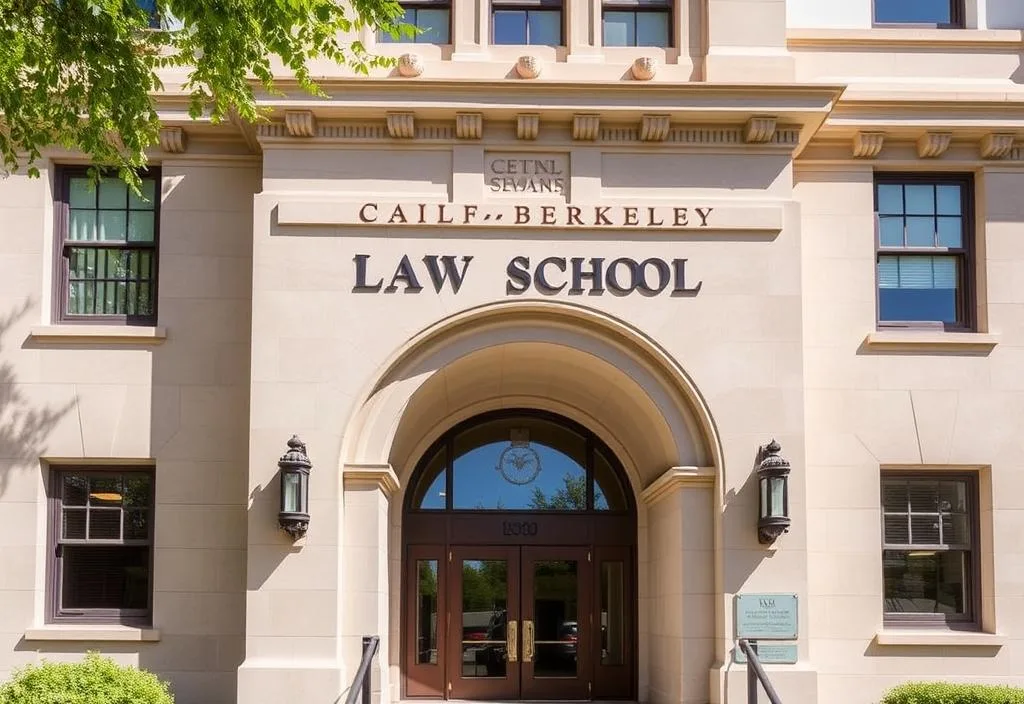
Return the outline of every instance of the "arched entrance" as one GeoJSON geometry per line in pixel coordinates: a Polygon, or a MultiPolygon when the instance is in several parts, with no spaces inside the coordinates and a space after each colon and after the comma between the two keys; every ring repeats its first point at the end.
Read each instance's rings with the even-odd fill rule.
{"type": "Polygon", "coordinates": [[[557,414],[526,409],[507,409],[480,414],[451,428],[429,447],[412,475],[402,511],[402,667],[404,696],[429,696],[456,699],[630,699],[636,694],[637,588],[637,517],[635,500],[620,462],[602,440],[583,426],[557,414]]]}

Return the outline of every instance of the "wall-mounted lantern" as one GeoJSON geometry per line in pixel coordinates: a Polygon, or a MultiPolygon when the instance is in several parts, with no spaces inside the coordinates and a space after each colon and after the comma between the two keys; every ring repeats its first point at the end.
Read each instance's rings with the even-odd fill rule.
{"type": "Polygon", "coordinates": [[[310,519],[309,510],[309,479],[311,464],[304,444],[296,435],[288,441],[288,451],[283,454],[278,462],[280,478],[280,498],[279,525],[292,536],[293,540],[300,538],[306,533],[310,519]]]}
{"type": "Polygon", "coordinates": [[[781,446],[774,440],[759,449],[757,461],[757,472],[759,487],[759,505],[758,538],[760,543],[771,543],[790,528],[788,485],[791,468],[789,461],[780,456],[781,446]]]}

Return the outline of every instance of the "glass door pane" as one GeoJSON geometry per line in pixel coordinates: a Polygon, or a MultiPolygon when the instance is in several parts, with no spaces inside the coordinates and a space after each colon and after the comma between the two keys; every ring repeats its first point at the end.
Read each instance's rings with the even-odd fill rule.
{"type": "Polygon", "coordinates": [[[592,623],[588,549],[575,547],[524,547],[522,561],[522,609],[523,697],[529,699],[585,699],[590,697],[590,669],[592,665],[592,640],[590,627],[592,623]]]}
{"type": "Polygon", "coordinates": [[[450,686],[449,699],[516,698],[519,693],[519,665],[517,633],[519,606],[519,572],[518,547],[463,547],[453,549],[449,572],[453,588],[450,633],[451,643],[449,673],[450,686]]]}
{"type": "Polygon", "coordinates": [[[534,677],[575,677],[577,673],[577,641],[579,630],[578,596],[579,586],[577,560],[549,560],[533,562],[533,585],[534,643],[534,677]]]}
{"type": "Polygon", "coordinates": [[[466,677],[507,677],[506,642],[508,595],[508,565],[506,560],[461,560],[462,582],[462,604],[461,633],[462,643],[461,676],[466,677]]]}

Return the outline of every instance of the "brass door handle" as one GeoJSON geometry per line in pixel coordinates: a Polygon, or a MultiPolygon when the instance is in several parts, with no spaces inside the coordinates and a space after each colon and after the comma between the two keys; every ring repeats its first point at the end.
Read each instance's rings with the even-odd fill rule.
{"type": "Polygon", "coordinates": [[[518,625],[516,620],[510,620],[507,625],[507,639],[506,643],[507,651],[507,662],[516,662],[518,658],[518,625]]]}
{"type": "Polygon", "coordinates": [[[532,662],[534,655],[534,624],[532,620],[523,620],[523,662],[532,662]]]}

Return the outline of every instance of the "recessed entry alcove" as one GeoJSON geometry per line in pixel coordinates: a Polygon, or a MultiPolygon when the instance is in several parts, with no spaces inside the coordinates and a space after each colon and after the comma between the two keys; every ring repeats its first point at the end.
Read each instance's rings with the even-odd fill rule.
{"type": "MultiPolygon", "coordinates": [[[[387,575],[348,575],[349,589],[386,585],[388,625],[381,676],[392,700],[419,697],[462,699],[706,699],[715,635],[714,472],[706,468],[698,481],[661,487],[673,467],[713,468],[719,455],[710,418],[688,378],[654,345],[620,322],[579,306],[519,301],[467,313],[425,331],[397,353],[362,402],[345,439],[346,477],[368,467],[386,467],[395,484],[387,497],[387,575]],[[687,648],[688,680],[678,678],[678,659],[687,648]]],[[[353,622],[374,628],[372,613],[350,613],[353,622]]],[[[346,478],[346,512],[360,500],[346,478]]]]}

